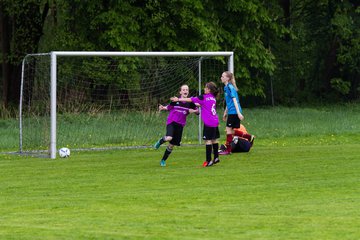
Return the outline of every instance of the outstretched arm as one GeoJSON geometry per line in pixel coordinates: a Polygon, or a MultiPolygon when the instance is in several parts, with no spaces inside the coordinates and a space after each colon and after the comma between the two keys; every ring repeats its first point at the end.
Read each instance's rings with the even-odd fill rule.
{"type": "Polygon", "coordinates": [[[192,102],[191,98],[184,98],[172,97],[169,99],[173,102],[181,102],[179,101],[184,102],[192,102]]]}
{"type": "Polygon", "coordinates": [[[189,113],[194,113],[198,115],[199,113],[199,109],[197,108],[195,109],[189,109],[189,113]]]}
{"type": "Polygon", "coordinates": [[[164,106],[160,104],[159,105],[158,109],[159,107],[159,111],[166,110],[168,110],[167,106],[164,106]]]}

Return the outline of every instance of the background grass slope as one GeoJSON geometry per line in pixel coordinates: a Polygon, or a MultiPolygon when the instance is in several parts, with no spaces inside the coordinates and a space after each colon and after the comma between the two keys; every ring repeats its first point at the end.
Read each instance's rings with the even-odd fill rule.
{"type": "MultiPolygon", "coordinates": [[[[244,124],[250,133],[255,134],[259,139],[267,140],[266,144],[274,143],[278,140],[292,138],[288,143],[304,144],[304,139],[299,142],[296,138],[305,139],[309,138],[309,143],[316,144],[320,141],[328,142],[337,137],[341,141],[353,142],[360,140],[360,104],[353,103],[340,105],[302,108],[298,107],[294,108],[281,107],[265,108],[244,109],[245,120],[244,124]]],[[[58,116],[58,124],[57,143],[59,147],[66,146],[72,149],[101,147],[128,146],[150,146],[165,133],[167,111],[157,115],[155,112],[123,112],[109,115],[101,113],[97,116],[82,114],[74,116],[64,115],[58,116]]],[[[0,119],[0,152],[11,151],[19,151],[19,126],[17,119],[0,119]]],[[[49,138],[49,128],[43,133],[35,124],[31,129],[33,138],[29,138],[29,135],[24,136],[24,146],[31,146],[33,142],[43,147],[34,149],[46,149],[50,142],[44,140],[49,138]]],[[[183,143],[190,144],[198,144],[198,116],[190,115],[183,136],[183,143]]],[[[221,120],[220,129],[225,129],[225,122],[221,120]]],[[[221,139],[225,140],[225,134],[221,130],[221,139]]],[[[26,132],[30,130],[27,125],[24,130],[26,132]]],[[[217,115],[222,116],[221,109],[217,115]]],[[[32,120],[39,121],[37,118],[32,120]]]]}

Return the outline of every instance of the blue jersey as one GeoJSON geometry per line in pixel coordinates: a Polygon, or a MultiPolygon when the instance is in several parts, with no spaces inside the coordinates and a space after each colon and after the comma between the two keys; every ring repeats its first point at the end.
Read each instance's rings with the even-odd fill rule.
{"type": "Polygon", "coordinates": [[[231,83],[228,83],[225,87],[224,85],[224,90],[226,105],[228,110],[228,114],[237,114],[235,106],[233,100],[233,98],[236,98],[236,102],[237,101],[240,113],[242,113],[242,109],[240,104],[238,94],[234,87],[231,83]]]}

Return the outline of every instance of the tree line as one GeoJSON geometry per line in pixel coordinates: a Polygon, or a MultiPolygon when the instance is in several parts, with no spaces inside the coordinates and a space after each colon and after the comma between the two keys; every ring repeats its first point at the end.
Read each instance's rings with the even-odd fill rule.
{"type": "Polygon", "coordinates": [[[290,105],[311,102],[351,101],[359,99],[360,87],[360,2],[356,0],[267,0],[195,0],[191,1],[179,0],[123,0],[86,0],[0,0],[0,40],[1,46],[0,61],[2,66],[0,70],[1,104],[5,109],[18,103],[22,60],[27,53],[58,51],[235,51],[235,73],[241,96],[256,104],[274,104],[290,105]]]}

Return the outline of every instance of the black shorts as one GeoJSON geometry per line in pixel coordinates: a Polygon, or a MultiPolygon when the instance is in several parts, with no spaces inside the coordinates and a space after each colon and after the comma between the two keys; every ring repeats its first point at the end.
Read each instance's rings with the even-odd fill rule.
{"type": "Polygon", "coordinates": [[[221,137],[220,136],[220,135],[218,127],[209,127],[205,125],[204,124],[203,135],[203,139],[206,140],[215,140],[221,137]]]}
{"type": "Polygon", "coordinates": [[[237,114],[229,114],[227,118],[227,120],[226,127],[235,128],[240,128],[240,122],[241,122],[237,114]]]}
{"type": "Polygon", "coordinates": [[[183,126],[182,125],[175,122],[171,122],[173,123],[168,124],[166,128],[166,136],[170,136],[172,137],[172,141],[171,139],[170,144],[178,146],[180,146],[182,137],[183,130],[183,126]]]}

